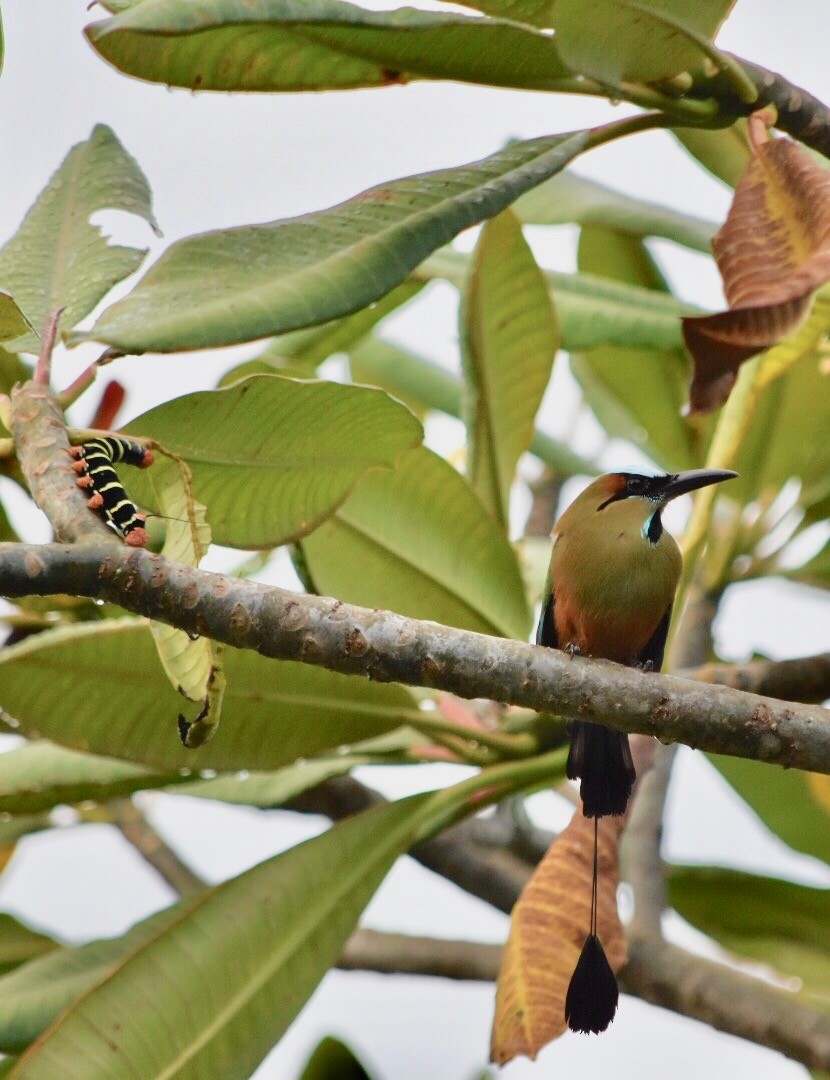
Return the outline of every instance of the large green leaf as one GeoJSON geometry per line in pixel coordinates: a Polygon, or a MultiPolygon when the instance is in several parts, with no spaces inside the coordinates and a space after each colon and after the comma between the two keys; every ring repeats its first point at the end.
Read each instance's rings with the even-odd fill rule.
{"type": "Polygon", "coordinates": [[[673,907],[693,925],[731,951],[760,963],[769,964],[784,976],[796,976],[803,981],[804,989],[830,1001],[830,950],[827,946],[827,928],[830,921],[830,890],[809,887],[782,880],[722,868],[685,866],[672,868],[669,884],[669,896],[673,907]]]}
{"type": "Polygon", "coordinates": [[[519,457],[531,446],[535,418],[548,382],[558,344],[556,320],[546,284],[515,216],[508,209],[487,223],[480,234],[462,299],[460,319],[465,392],[463,413],[467,431],[467,474],[471,486],[505,531],[509,532],[510,493],[519,457]]]}
{"type": "MultiPolygon", "coordinates": [[[[700,312],[664,293],[586,273],[569,274],[546,270],[544,274],[554,300],[562,348],[572,352],[585,350],[608,344],[634,348],[678,348],[682,346],[681,316],[700,312]]],[[[431,256],[418,268],[417,275],[424,278],[441,278],[461,287],[467,276],[470,257],[448,248],[431,256]]]]}
{"type": "Polygon", "coordinates": [[[637,199],[575,173],[569,168],[522,196],[512,208],[525,224],[552,225],[570,223],[605,226],[636,237],[663,237],[698,251],[711,253],[711,240],[717,228],[715,224],[664,206],[637,199]]]}
{"type": "Polygon", "coordinates": [[[59,946],[53,938],[35,931],[8,914],[0,913],[0,974],[4,974],[35,958],[50,952],[59,946]]]}
{"type": "Polygon", "coordinates": [[[364,478],[344,505],[322,526],[301,543],[312,578],[318,590],[349,602],[393,610],[412,617],[427,619],[485,633],[524,638],[529,630],[529,615],[516,558],[506,538],[463,479],[448,463],[423,447],[402,455],[394,472],[373,473],[364,478]]]}
{"type": "Polygon", "coordinates": [[[707,55],[700,41],[711,41],[735,0],[697,0],[691,4],[686,0],[593,0],[590,15],[587,19],[583,0],[556,0],[552,19],[561,58],[574,70],[612,86],[628,81],[648,83],[670,78],[682,72],[700,68],[707,55]]]}
{"type": "Polygon", "coordinates": [[[724,777],[757,814],[768,828],[794,849],[830,862],[830,783],[824,777],[793,769],[784,770],[776,766],[727,756],[709,755],[710,759],[724,777]]]}
{"type": "Polygon", "coordinates": [[[73,1001],[107,976],[124,957],[158,935],[159,931],[196,902],[195,898],[190,898],[143,921],[132,928],[122,937],[97,941],[79,947],[54,949],[43,956],[32,960],[0,978],[0,1049],[5,1053],[20,1052],[36,1039],[73,1001]]]}
{"type": "Polygon", "coordinates": [[[424,283],[409,279],[376,302],[350,315],[322,325],[277,336],[255,359],[267,361],[276,368],[280,366],[303,367],[311,371],[331,355],[344,351],[363,338],[388,315],[413,298],[423,289],[424,283]]]}
{"type": "Polygon", "coordinates": [[[102,340],[126,351],[174,351],[241,342],[324,322],[355,311],[380,298],[403,281],[420,261],[464,229],[498,213],[527,190],[559,171],[588,145],[588,133],[578,132],[517,143],[483,160],[460,167],[423,174],[383,184],[331,209],[269,224],[207,233],[175,243],[127,297],[107,309],[84,339],[102,340]]]}
{"type": "Polygon", "coordinates": [[[259,0],[254,4],[238,0],[145,0],[116,17],[87,27],[87,37],[104,58],[127,74],[151,81],[198,90],[243,91],[299,91],[384,86],[417,78],[446,79],[530,89],[552,89],[568,71],[560,62],[554,39],[513,23],[404,9],[393,12],[370,12],[340,0],[259,0]]]}
{"type": "MultiPolygon", "coordinates": [[[[421,442],[422,427],[407,409],[380,391],[326,382],[299,381],[274,375],[253,376],[222,390],[193,393],[162,404],[128,424],[124,432],[155,439],[165,449],[185,459],[192,472],[193,494],[205,506],[215,542],[233,547],[264,548],[276,546],[311,531],[342,502],[359,478],[369,469],[392,466],[398,453],[421,442]]],[[[141,505],[158,512],[160,508],[151,470],[136,470],[128,479],[128,488],[141,505]]]]}
{"type": "Polygon", "coordinates": [[[251,651],[227,650],[225,666],[227,681],[222,724],[211,742],[195,751],[181,746],[176,727],[181,701],[160,667],[150,632],[144,620],[124,619],[46,631],[0,653],[0,698],[3,708],[20,722],[23,733],[37,733],[70,748],[130,760],[167,773],[184,768],[229,771],[240,769],[270,769],[381,734],[406,722],[414,707],[413,697],[400,686],[379,684],[299,663],[268,660],[251,651]]]}
{"type": "Polygon", "coordinates": [[[176,776],[155,773],[132,764],[66,749],[40,739],[0,755],[0,813],[27,814],[49,809],[60,804],[69,804],[87,800],[99,801],[129,794],[135,791],[180,782],[176,776]]]}
{"type": "Polygon", "coordinates": [[[417,837],[430,797],[422,796],[370,810],[204,894],[162,926],[157,935],[124,956],[115,970],[75,1002],[20,1059],[14,1074],[20,1078],[76,1080],[175,1077],[179,1080],[247,1078],[293,1020],[340,951],[361,912],[396,859],[417,837]]]}
{"type": "MultiPolygon", "coordinates": [[[[91,215],[106,208],[137,214],[155,228],[149,186],[139,167],[107,126],[97,125],[88,141],[74,147],[30,210],[16,235],[0,250],[0,286],[11,294],[29,321],[40,331],[50,313],[62,307],[61,327],[65,332],[84,318],[115,284],[136,270],[141,263],[146,251],[110,245],[100,229],[89,222],[91,215]]],[[[38,352],[38,337],[30,331],[14,342],[13,349],[38,352]]]]}
{"type": "MultiPolygon", "coordinates": [[[[639,444],[650,457],[669,471],[701,465],[704,443],[696,431],[704,425],[683,418],[680,413],[687,400],[690,374],[688,360],[682,348],[666,350],[623,348],[607,346],[571,358],[572,369],[590,406],[607,432],[639,444]]],[[[613,229],[597,226],[584,226],[581,233],[578,254],[579,269],[654,290],[667,291],[666,283],[640,239],[613,229]]]]}

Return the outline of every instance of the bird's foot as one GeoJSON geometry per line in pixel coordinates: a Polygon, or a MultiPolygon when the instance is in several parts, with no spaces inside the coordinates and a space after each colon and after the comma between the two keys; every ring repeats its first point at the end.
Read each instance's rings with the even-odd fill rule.
{"type": "Polygon", "coordinates": [[[632,666],[644,672],[650,672],[654,670],[654,664],[653,660],[649,659],[644,661],[635,661],[632,666]]]}
{"type": "Polygon", "coordinates": [[[564,651],[569,655],[571,659],[578,655],[582,655],[582,650],[580,646],[574,642],[569,642],[565,647],[564,651]]]}

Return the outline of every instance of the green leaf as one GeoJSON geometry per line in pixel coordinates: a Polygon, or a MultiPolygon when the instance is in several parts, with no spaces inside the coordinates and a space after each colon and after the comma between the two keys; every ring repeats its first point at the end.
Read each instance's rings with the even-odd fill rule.
{"type": "Polygon", "coordinates": [[[74,1001],[103,979],[129,954],[159,934],[160,930],[196,902],[195,897],[156,914],[133,927],[122,937],[97,941],[79,947],[55,949],[0,978],[0,1050],[6,1053],[21,1052],[30,1044],[74,1001]]]}
{"type": "MultiPolygon", "coordinates": [[[[8,351],[0,346],[0,393],[9,393],[12,387],[18,382],[24,382],[32,377],[32,368],[14,353],[8,351]]],[[[4,430],[0,424],[0,429],[4,430]]]]}
{"type": "Polygon", "coordinates": [[[349,315],[326,324],[292,332],[275,338],[255,359],[264,360],[270,363],[276,368],[280,366],[304,367],[311,371],[331,355],[346,351],[356,342],[360,341],[382,320],[415,297],[424,287],[424,283],[414,280],[407,280],[377,301],[349,315]]]}
{"type": "Polygon", "coordinates": [[[531,445],[535,417],[548,383],[558,345],[557,325],[547,286],[515,216],[508,210],[489,221],[480,234],[463,297],[460,316],[463,366],[465,378],[464,417],[467,430],[467,473],[471,487],[505,531],[509,532],[510,493],[518,460],[531,445]]]}
{"type": "Polygon", "coordinates": [[[708,55],[704,42],[711,41],[733,5],[735,0],[698,0],[693,4],[680,0],[593,0],[590,19],[586,18],[583,0],[555,0],[553,24],[561,57],[573,70],[612,86],[625,82],[654,82],[672,77],[682,72],[699,68],[708,55]]]}
{"type": "Polygon", "coordinates": [[[762,820],[767,827],[788,845],[796,850],[830,863],[830,830],[828,819],[830,812],[830,781],[819,775],[726,756],[707,755],[721,774],[762,820]]]}
{"type": "Polygon", "coordinates": [[[71,804],[87,800],[102,801],[129,794],[135,791],[163,786],[185,780],[168,774],[159,774],[129,763],[65,749],[43,739],[0,754],[0,813],[31,814],[62,804],[71,804]]]}
{"type": "Polygon", "coordinates": [[[393,12],[370,12],[339,0],[260,0],[256,5],[235,0],[205,0],[196,6],[188,0],[145,0],[115,18],[88,26],[86,33],[94,48],[119,70],[142,79],[197,90],[244,91],[301,91],[393,85],[419,78],[444,79],[530,89],[552,89],[568,71],[561,64],[554,39],[513,23],[404,9],[393,12]]]}
{"type": "Polygon", "coordinates": [[[796,976],[803,981],[804,989],[830,1002],[830,951],[827,947],[827,927],[830,920],[830,890],[813,888],[778,879],[720,868],[687,866],[671,868],[669,894],[672,905],[687,921],[731,951],[759,963],[769,964],[784,976],[796,976]]]}
{"type": "MultiPolygon", "coordinates": [[[[315,527],[341,503],[361,476],[369,469],[392,466],[398,453],[421,442],[422,427],[407,409],[380,391],[325,382],[298,381],[275,376],[253,376],[222,390],[189,394],[160,405],[128,424],[124,433],[156,439],[164,449],[185,459],[192,472],[193,495],[206,506],[215,542],[233,547],[270,548],[301,536],[315,527]]],[[[137,470],[129,488],[140,505],[160,512],[152,490],[151,470],[137,470]]]]}
{"type": "Polygon", "coordinates": [[[812,352],[793,362],[784,376],[776,379],[766,387],[754,414],[752,424],[741,445],[734,466],[739,475],[728,495],[742,504],[754,499],[774,498],[788,479],[797,478],[801,484],[799,500],[803,507],[827,496],[827,480],[830,473],[830,442],[825,438],[830,417],[830,371],[818,352],[812,352]]]}
{"type": "Polygon", "coordinates": [[[0,341],[6,342],[15,340],[35,329],[29,320],[10,294],[4,290],[0,288],[0,341]]]}
{"type": "Polygon", "coordinates": [[[369,1074],[351,1050],[340,1040],[331,1036],[323,1038],[311,1055],[299,1079],[302,1080],[351,1080],[371,1080],[369,1074]]]}
{"type": "MultiPolygon", "coordinates": [[[[211,532],[205,516],[206,507],[193,497],[191,472],[185,461],[162,458],[157,460],[148,480],[153,488],[160,514],[165,518],[166,534],[161,554],[172,561],[196,567],[206,554],[211,542],[211,532]]],[[[214,666],[214,643],[203,637],[193,638],[188,634],[165,623],[151,621],[150,626],[162,665],[175,689],[192,701],[203,701],[208,694],[208,686],[214,666]]]]}
{"type": "Polygon", "coordinates": [[[526,638],[530,619],[515,554],[506,539],[460,475],[440,457],[423,448],[401,455],[395,471],[369,474],[331,518],[301,543],[316,588],[345,601],[372,607],[387,608],[415,618],[423,618],[484,633],[526,638]]]}
{"type": "Polygon", "coordinates": [[[123,619],[46,631],[0,652],[3,708],[20,722],[23,733],[37,733],[67,747],[133,761],[169,774],[181,769],[270,769],[381,734],[405,723],[415,706],[412,696],[401,687],[338,674],[305,664],[265,659],[253,651],[228,649],[225,660],[227,678],[223,722],[213,741],[195,751],[182,747],[175,727],[181,701],[160,668],[148,626],[143,620],[123,619]]]}
{"type": "Polygon", "coordinates": [[[33,930],[9,914],[0,913],[0,974],[4,974],[35,958],[58,948],[58,944],[53,938],[33,930]]]}
{"type": "Polygon", "coordinates": [[[175,1076],[180,1080],[211,1076],[231,1080],[247,1078],[293,1020],[340,951],[365,906],[396,859],[416,838],[430,797],[421,796],[368,811],[198,897],[193,906],[185,907],[151,939],[124,956],[114,971],[77,1000],[21,1058],[15,1071],[20,1078],[83,1080],[100,1073],[102,1060],[109,1062],[108,1077],[115,1061],[128,1062],[131,1077],[175,1076]]]}
{"type": "MultiPolygon", "coordinates": [[[[592,274],[581,273],[571,274],[545,270],[544,275],[553,296],[562,348],[570,352],[587,350],[603,345],[617,345],[634,348],[682,348],[681,315],[701,312],[679,302],[673,297],[648,288],[625,284],[592,274]]],[[[469,257],[447,248],[431,256],[418,268],[417,275],[425,279],[442,278],[461,288],[468,271],[469,257]]]]}
{"type": "Polygon", "coordinates": [[[219,385],[226,386],[249,374],[275,373],[296,377],[310,378],[322,362],[334,354],[348,350],[350,346],[361,340],[383,319],[418,294],[425,287],[422,282],[407,280],[376,303],[371,304],[353,314],[322,325],[295,331],[274,338],[262,352],[232,369],[222,379],[219,385]]]}
{"type": "MultiPolygon", "coordinates": [[[[155,228],[149,185],[134,159],[127,153],[108,126],[97,125],[88,141],[74,147],[30,210],[16,235],[0,250],[0,286],[9,292],[34,326],[40,331],[50,313],[62,307],[61,328],[65,333],[89,313],[114,285],[137,269],[147,252],[129,247],[111,246],[99,228],[90,223],[91,215],[103,209],[114,209],[136,214],[155,228]]],[[[30,331],[14,341],[13,349],[34,352],[39,351],[39,339],[30,331]]]]}
{"type": "Polygon", "coordinates": [[[714,176],[734,188],[751,160],[751,152],[748,138],[746,120],[740,119],[725,129],[709,130],[698,128],[675,128],[672,133],[689,153],[714,176]]]}
{"type": "Polygon", "coordinates": [[[454,0],[464,6],[478,10],[488,15],[495,16],[538,27],[549,28],[553,26],[553,11],[555,0],[454,0]]]}
{"type": "MultiPolygon", "coordinates": [[[[4,543],[11,542],[20,542],[20,539],[13,528],[1,501],[0,503],[0,542],[4,543]]],[[[4,429],[0,425],[0,432],[4,429]]]]}
{"type": "Polygon", "coordinates": [[[106,310],[89,333],[76,336],[75,340],[100,340],[129,352],[182,350],[236,343],[320,323],[355,312],[394,289],[429,254],[464,229],[498,213],[527,190],[556,173],[585,148],[590,136],[584,131],[513,144],[490,157],[463,167],[418,175],[381,185],[331,209],[275,223],[207,233],[175,243],[128,296],[106,310]]]}
{"type": "Polygon", "coordinates": [[[711,240],[717,228],[715,224],[669,208],[632,197],[570,171],[565,170],[521,197],[514,205],[513,210],[525,224],[556,225],[570,223],[604,226],[640,239],[649,236],[665,238],[695,250],[711,254],[711,240]]]}
{"type": "Polygon", "coordinates": [[[341,753],[334,756],[315,758],[308,761],[298,761],[282,769],[272,772],[255,772],[242,776],[221,776],[214,779],[198,780],[170,789],[171,793],[241,805],[265,808],[282,806],[305,791],[330,778],[345,775],[358,766],[374,764],[384,761],[383,757],[353,753],[345,754],[341,753]]]}
{"type": "MultiPolygon", "coordinates": [[[[624,438],[640,446],[656,462],[670,471],[702,464],[706,433],[711,424],[702,424],[682,418],[681,411],[687,402],[690,373],[688,358],[682,348],[666,350],[601,347],[571,358],[571,368],[598,420],[610,435],[624,438]]],[[[665,280],[640,239],[615,230],[596,226],[585,226],[581,232],[578,255],[580,269],[604,274],[613,279],[663,292],[667,290],[665,280]]]]}

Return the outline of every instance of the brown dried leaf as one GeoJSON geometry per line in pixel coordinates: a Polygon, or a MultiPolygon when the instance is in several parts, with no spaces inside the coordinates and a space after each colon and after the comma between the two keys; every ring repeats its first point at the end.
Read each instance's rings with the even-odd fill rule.
{"type": "MultiPolygon", "coordinates": [[[[496,1008],[492,1034],[491,1059],[501,1065],[522,1054],[534,1059],[539,1050],[566,1030],[564,1010],[567,988],[589,928],[593,853],[594,821],[577,812],[566,829],[557,838],[526,884],[512,912],[510,934],[505,947],[497,985],[496,1008]]],[[[598,931],[613,971],[618,971],[626,961],[625,940],[617,911],[618,845],[625,818],[602,818],[599,823],[599,870],[598,931]]]]}
{"type": "Polygon", "coordinates": [[[691,411],[705,411],[723,403],[729,395],[741,362],[795,332],[809,315],[815,291],[830,279],[830,172],[814,160],[801,146],[787,139],[768,140],[765,125],[769,117],[756,113],[749,121],[754,155],[737,187],[726,222],[712,242],[716,261],[722,276],[729,310],[708,316],[683,319],[684,338],[696,364],[691,392],[691,411]]]}

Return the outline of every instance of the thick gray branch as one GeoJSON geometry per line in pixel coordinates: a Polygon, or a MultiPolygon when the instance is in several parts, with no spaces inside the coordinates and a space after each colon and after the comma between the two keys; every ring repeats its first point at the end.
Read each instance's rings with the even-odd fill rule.
{"type": "Polygon", "coordinates": [[[468,698],[482,697],[576,718],[599,721],[622,730],[653,735],[713,752],[745,757],[830,774],[830,713],[817,706],[799,705],[670,676],[645,673],[603,661],[569,656],[556,650],[501,639],[341,603],[330,598],[304,595],[244,580],[232,579],[174,563],[141,549],[86,544],[82,546],[0,544],[0,594],[10,597],[67,593],[109,600],[128,610],[240,648],[253,649],[268,657],[303,661],[347,674],[440,689],[468,698]]]}
{"type": "Polygon", "coordinates": [[[15,387],[12,392],[13,432],[17,456],[34,501],[49,517],[58,539],[64,542],[90,542],[100,545],[120,546],[120,541],[98,516],[88,510],[87,499],[76,484],[63,415],[53,395],[47,386],[29,382],[23,388],[15,387]]]}
{"type": "MultiPolygon", "coordinates": [[[[629,949],[629,961],[621,976],[622,989],[652,1003],[709,1024],[722,1031],[774,1049],[814,1069],[830,1068],[830,1014],[808,1004],[792,993],[775,988],[729,968],[689,954],[666,942],[637,940],[629,949]]],[[[359,929],[348,942],[338,966],[349,970],[365,969],[386,973],[440,976],[455,979],[494,980],[499,972],[500,946],[466,941],[447,941],[359,929]]]]}

